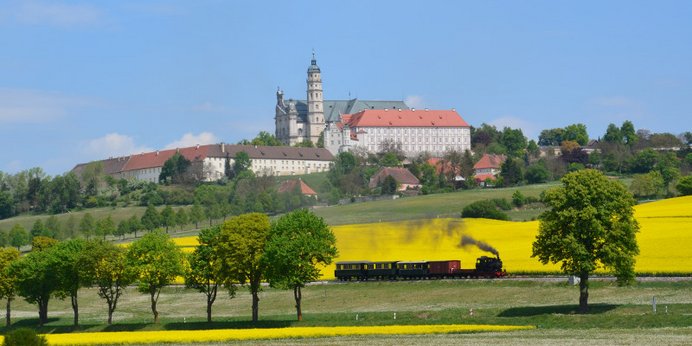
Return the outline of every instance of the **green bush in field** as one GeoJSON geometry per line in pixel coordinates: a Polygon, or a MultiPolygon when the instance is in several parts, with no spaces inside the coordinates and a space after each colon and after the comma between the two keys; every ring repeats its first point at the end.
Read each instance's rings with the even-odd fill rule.
{"type": "Polygon", "coordinates": [[[509,218],[507,214],[499,210],[495,202],[490,200],[485,200],[481,201],[474,202],[466,206],[463,210],[461,216],[465,218],[484,218],[502,220],[508,220],[509,218]]]}
{"type": "Polygon", "coordinates": [[[6,335],[4,339],[3,346],[44,346],[48,344],[44,336],[37,335],[35,331],[31,329],[27,328],[20,328],[10,332],[6,335]]]}
{"type": "Polygon", "coordinates": [[[492,199],[492,201],[498,209],[505,210],[505,211],[513,209],[512,208],[512,206],[509,201],[504,198],[494,198],[496,199],[492,199]]]}

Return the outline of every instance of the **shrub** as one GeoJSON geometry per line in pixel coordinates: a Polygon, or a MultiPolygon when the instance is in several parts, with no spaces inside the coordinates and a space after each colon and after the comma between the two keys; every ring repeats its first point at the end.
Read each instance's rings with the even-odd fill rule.
{"type": "Polygon", "coordinates": [[[489,200],[480,201],[474,202],[466,206],[463,210],[461,216],[465,218],[482,218],[502,220],[508,220],[509,218],[505,213],[497,209],[496,202],[489,200]]]}
{"type": "Polygon", "coordinates": [[[20,328],[10,332],[6,335],[4,339],[3,346],[43,346],[48,344],[44,336],[37,335],[35,331],[31,329],[27,328],[20,328]]]}
{"type": "Polygon", "coordinates": [[[518,190],[517,190],[513,193],[512,198],[512,204],[519,208],[523,206],[526,202],[526,197],[518,190]]]}
{"type": "Polygon", "coordinates": [[[692,195],[692,175],[688,175],[680,179],[677,185],[676,184],[676,188],[681,195],[692,195]]]}
{"type": "Polygon", "coordinates": [[[498,209],[505,210],[505,211],[513,209],[512,208],[512,206],[510,202],[509,202],[504,198],[494,198],[496,199],[492,199],[492,201],[498,209]]]}

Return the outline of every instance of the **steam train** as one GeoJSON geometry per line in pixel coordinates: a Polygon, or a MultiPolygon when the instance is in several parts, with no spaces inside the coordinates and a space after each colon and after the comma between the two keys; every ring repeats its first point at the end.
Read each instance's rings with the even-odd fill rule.
{"type": "Polygon", "coordinates": [[[357,280],[361,281],[372,280],[395,280],[400,279],[404,280],[423,279],[466,278],[500,278],[507,275],[499,256],[493,257],[481,256],[476,261],[475,269],[461,269],[461,260],[425,261],[380,261],[376,262],[366,261],[348,261],[336,262],[335,276],[337,280],[342,281],[357,280]]]}

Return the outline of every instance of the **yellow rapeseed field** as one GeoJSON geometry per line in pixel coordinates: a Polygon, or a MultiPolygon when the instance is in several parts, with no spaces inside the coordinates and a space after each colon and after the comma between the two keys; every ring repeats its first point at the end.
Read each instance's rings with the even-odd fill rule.
{"type": "Polygon", "coordinates": [[[50,345],[74,345],[113,344],[141,344],[218,342],[238,340],[249,340],[328,337],[358,335],[393,335],[416,334],[436,334],[482,332],[498,332],[533,329],[535,326],[485,325],[396,325],[394,326],[315,327],[301,327],[254,329],[229,329],[185,331],[161,331],[117,332],[74,333],[64,334],[47,334],[46,338],[50,345]]]}
{"type": "MultiPolygon", "coordinates": [[[[481,219],[432,219],[424,220],[334,226],[339,256],[335,261],[350,260],[434,260],[461,259],[463,268],[472,268],[477,257],[489,254],[474,247],[459,247],[462,235],[467,235],[489,244],[498,250],[507,272],[559,272],[559,265],[543,265],[531,256],[531,245],[537,235],[538,221],[524,222],[515,222],[481,219]]],[[[637,236],[641,254],[637,258],[636,271],[642,273],[692,273],[692,257],[689,249],[692,244],[692,195],[642,204],[635,207],[635,214],[641,228],[637,236]]],[[[197,245],[196,237],[174,238],[173,240],[187,252],[197,245]]],[[[323,279],[333,279],[334,264],[323,269],[323,279]]]]}

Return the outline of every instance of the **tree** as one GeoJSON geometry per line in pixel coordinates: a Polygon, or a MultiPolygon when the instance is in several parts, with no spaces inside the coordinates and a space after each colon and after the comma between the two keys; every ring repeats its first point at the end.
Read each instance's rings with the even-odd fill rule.
{"type": "Polygon", "coordinates": [[[301,209],[287,214],[278,219],[271,228],[265,250],[265,260],[268,270],[267,277],[271,286],[287,289],[293,289],[298,322],[302,320],[302,287],[309,282],[316,281],[320,275],[320,266],[328,265],[337,254],[336,239],[331,230],[324,220],[306,209],[301,209]]]}
{"type": "Polygon", "coordinates": [[[511,158],[507,158],[501,166],[501,170],[500,175],[502,178],[504,186],[513,186],[519,184],[523,181],[523,174],[521,164],[518,160],[511,158]]]}
{"type": "Polygon", "coordinates": [[[31,229],[31,233],[32,237],[41,236],[48,236],[46,227],[40,219],[37,219],[34,223],[31,229]]]}
{"type": "Polygon", "coordinates": [[[89,212],[85,213],[80,221],[79,228],[80,233],[88,239],[90,238],[90,236],[94,234],[95,226],[95,221],[93,217],[89,212]]]}
{"type": "Polygon", "coordinates": [[[35,236],[37,237],[33,237],[31,241],[32,251],[41,251],[46,250],[52,247],[58,243],[58,241],[52,238],[43,236],[35,236]]]}
{"type": "Polygon", "coordinates": [[[85,256],[89,256],[92,254],[85,254],[86,241],[79,239],[73,239],[58,243],[50,249],[50,254],[53,261],[52,265],[57,281],[58,286],[56,289],[57,296],[61,298],[69,296],[71,300],[71,305],[73,309],[73,324],[76,328],[79,324],[78,292],[80,288],[89,285],[90,281],[88,274],[80,265],[79,258],[85,256]]]}
{"type": "Polygon", "coordinates": [[[175,224],[180,227],[181,232],[183,230],[185,225],[188,224],[189,220],[188,214],[185,209],[186,208],[180,208],[176,211],[175,220],[175,224]]]}
{"type": "Polygon", "coordinates": [[[57,239],[66,239],[65,235],[62,231],[62,228],[58,219],[54,214],[48,217],[45,223],[46,235],[50,236],[57,239]]]}
{"type": "Polygon", "coordinates": [[[176,217],[175,212],[170,205],[166,205],[162,211],[160,215],[161,221],[161,223],[165,228],[167,234],[169,230],[169,227],[177,225],[176,224],[176,217]]]}
{"type": "Polygon", "coordinates": [[[115,224],[112,219],[111,215],[108,215],[106,218],[98,220],[96,223],[96,235],[102,236],[105,241],[107,235],[112,235],[116,232],[116,228],[115,224]]]}
{"type": "Polygon", "coordinates": [[[0,191],[0,219],[4,219],[13,216],[15,212],[15,202],[11,193],[7,191],[0,191]]]}
{"type": "Polygon", "coordinates": [[[500,143],[506,148],[509,155],[514,156],[520,156],[527,146],[527,140],[523,133],[521,129],[514,129],[507,127],[505,127],[502,132],[500,139],[500,143]]]}
{"type": "Polygon", "coordinates": [[[116,237],[120,237],[122,239],[124,238],[125,234],[129,233],[129,222],[126,218],[125,220],[121,220],[118,224],[116,230],[114,234],[116,237]]]}
{"type": "Polygon", "coordinates": [[[273,135],[265,131],[260,131],[256,137],[250,142],[251,145],[262,146],[280,146],[282,145],[280,141],[273,135]]]}
{"type": "Polygon", "coordinates": [[[618,144],[624,144],[623,137],[620,128],[618,128],[615,124],[611,123],[610,123],[607,128],[606,132],[603,138],[604,141],[609,143],[618,144]]]}
{"type": "Polygon", "coordinates": [[[249,171],[252,165],[251,160],[248,154],[243,151],[241,151],[236,154],[232,168],[234,178],[238,177],[241,173],[249,171]]]}
{"type": "Polygon", "coordinates": [[[0,299],[6,299],[6,327],[11,327],[11,303],[14,299],[16,294],[16,286],[15,282],[16,278],[11,274],[9,269],[11,264],[19,259],[19,251],[13,248],[6,247],[8,248],[0,248],[0,299]]]}
{"type": "Polygon", "coordinates": [[[52,294],[59,289],[59,283],[54,266],[52,257],[44,251],[33,250],[29,254],[14,262],[10,266],[10,275],[16,278],[16,286],[18,295],[23,297],[28,302],[32,304],[37,304],[39,316],[39,327],[48,321],[48,303],[52,294]]]}
{"type": "Polygon", "coordinates": [[[201,205],[197,202],[195,202],[195,203],[190,210],[190,222],[194,223],[195,224],[195,228],[199,228],[199,222],[203,220],[204,218],[204,214],[201,205]]]}
{"type": "Polygon", "coordinates": [[[680,194],[684,196],[688,195],[692,195],[692,175],[688,175],[680,179],[677,185],[676,184],[676,188],[680,194]]]}
{"type": "MultiPolygon", "coordinates": [[[[207,321],[212,322],[212,306],[217,296],[218,288],[223,280],[219,273],[218,269],[215,265],[216,260],[214,252],[214,248],[218,242],[220,231],[220,227],[219,226],[201,230],[198,236],[199,245],[188,258],[190,266],[185,273],[185,283],[186,287],[195,289],[205,294],[207,303],[207,321]]],[[[235,286],[229,283],[226,287],[231,297],[235,296],[235,286]]]]}
{"type": "Polygon", "coordinates": [[[536,257],[544,264],[561,262],[561,268],[565,273],[580,277],[580,289],[579,310],[582,314],[588,311],[588,280],[591,273],[599,267],[613,270],[619,284],[627,284],[634,280],[634,267],[635,257],[639,251],[636,240],[636,233],[639,227],[634,217],[633,206],[635,202],[632,196],[621,183],[610,180],[598,171],[588,169],[566,174],[561,180],[562,186],[545,191],[543,201],[549,209],[540,215],[539,232],[533,246],[532,257],[536,257]]]}
{"type": "Polygon", "coordinates": [[[252,322],[258,321],[259,311],[259,292],[261,288],[261,281],[264,276],[265,266],[262,258],[270,227],[269,219],[265,214],[257,213],[249,213],[230,218],[224,223],[221,229],[218,243],[214,252],[220,263],[221,269],[221,275],[227,287],[236,282],[243,285],[247,284],[252,296],[252,322]]]}
{"type": "Polygon", "coordinates": [[[544,183],[548,181],[549,177],[549,173],[543,162],[540,161],[527,167],[525,175],[526,180],[529,184],[533,184],[544,183]]]}
{"type": "Polygon", "coordinates": [[[142,229],[141,219],[136,215],[133,214],[128,220],[129,232],[129,233],[133,233],[135,238],[137,238],[137,231],[142,229]]]}
{"type": "Polygon", "coordinates": [[[161,225],[161,219],[160,215],[156,209],[153,204],[149,204],[144,213],[141,219],[141,224],[143,228],[151,232],[161,225]]]}
{"type": "Polygon", "coordinates": [[[87,272],[92,284],[96,285],[99,297],[106,300],[108,307],[108,324],[112,325],[112,317],[117,307],[117,304],[125,288],[135,280],[136,273],[133,267],[127,263],[126,256],[126,251],[123,247],[117,246],[111,243],[100,241],[92,241],[87,243],[83,255],[78,260],[78,265],[87,272]]]}
{"type": "Polygon", "coordinates": [[[624,143],[630,147],[637,143],[638,139],[633,123],[628,120],[623,122],[620,129],[620,134],[622,135],[624,143]]]}
{"type": "Polygon", "coordinates": [[[27,245],[30,243],[30,234],[19,224],[15,224],[10,231],[9,236],[9,241],[10,245],[17,248],[17,250],[20,250],[20,246],[27,245]]]}
{"type": "Polygon", "coordinates": [[[383,195],[389,195],[396,194],[398,185],[397,181],[390,175],[387,175],[381,184],[382,188],[381,193],[383,195]]]}
{"type": "MultiPolygon", "coordinates": [[[[569,125],[564,128],[563,141],[568,140],[577,142],[580,146],[584,146],[588,143],[589,139],[586,125],[578,123],[580,124],[575,124],[569,125]]],[[[561,145],[561,142],[556,144],[561,145]]]]}
{"type": "Polygon", "coordinates": [[[165,183],[182,184],[191,181],[188,172],[192,164],[191,161],[186,158],[177,151],[175,154],[165,161],[159,176],[159,181],[165,183]]]}
{"type": "Polygon", "coordinates": [[[154,316],[154,323],[158,323],[159,319],[159,313],[157,309],[157,304],[161,289],[166,286],[174,282],[176,276],[183,274],[183,255],[181,251],[170,238],[168,235],[159,231],[155,231],[147,234],[140,239],[132,243],[127,253],[127,261],[137,273],[138,285],[138,290],[142,293],[146,293],[150,294],[151,309],[154,316]]]}
{"type": "Polygon", "coordinates": [[[660,173],[656,171],[653,171],[646,174],[635,175],[630,185],[629,189],[635,197],[642,198],[651,198],[656,196],[664,187],[664,182],[663,178],[660,173]]]}

